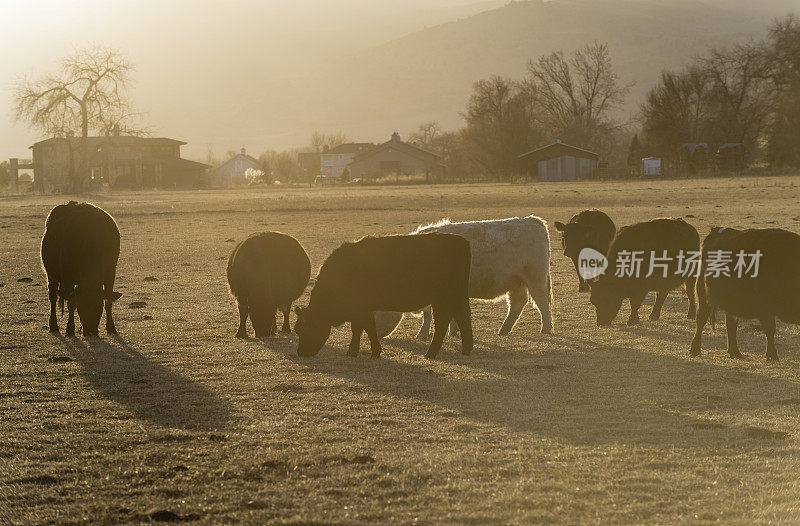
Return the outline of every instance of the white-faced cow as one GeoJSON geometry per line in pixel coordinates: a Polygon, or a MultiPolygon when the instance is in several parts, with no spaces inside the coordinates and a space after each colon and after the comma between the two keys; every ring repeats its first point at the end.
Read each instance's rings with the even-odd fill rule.
{"type": "Polygon", "coordinates": [[[282,332],[291,333],[289,319],[292,303],[302,295],[309,281],[311,268],[309,257],[298,241],[291,236],[277,232],[262,232],[251,235],[235,247],[229,258],[227,269],[227,276],[230,292],[236,299],[240,320],[236,338],[247,338],[246,320],[250,318],[257,338],[272,336],[277,333],[276,312],[279,308],[283,314],[282,332]]]}
{"type": "Polygon", "coordinates": [[[704,241],[702,247],[702,268],[696,284],[698,305],[696,328],[690,351],[691,355],[700,355],[701,349],[702,329],[715,306],[723,310],[726,316],[727,348],[730,356],[736,358],[741,357],[737,342],[736,333],[739,318],[758,319],[766,336],[766,357],[770,360],[777,360],[778,356],[774,341],[776,328],[775,317],[787,323],[800,324],[800,235],[778,228],[740,230],[714,227],[704,241]],[[724,266],[718,262],[727,262],[724,266]]]}
{"type": "Polygon", "coordinates": [[[79,203],[72,201],[65,205],[59,205],[52,209],[46,221],[46,227],[41,246],[41,262],[47,277],[50,306],[49,328],[51,332],[59,332],[55,303],[60,302],[63,316],[63,305],[66,300],[68,307],[68,319],[65,336],[75,336],[74,312],[77,308],[84,336],[96,336],[100,333],[98,327],[105,305],[107,333],[117,334],[112,314],[112,303],[122,295],[114,290],[117,263],[120,251],[120,235],[116,222],[107,212],[89,203],[79,203]]]}
{"type": "MultiPolygon", "coordinates": [[[[510,332],[517,321],[530,296],[541,314],[541,332],[550,333],[553,329],[552,306],[552,288],[550,272],[550,241],[546,222],[540,218],[532,215],[522,218],[452,223],[448,220],[420,227],[412,234],[416,235],[433,232],[439,232],[460,235],[469,241],[472,257],[469,290],[469,297],[484,300],[493,300],[505,298],[508,306],[507,315],[498,332],[502,335],[510,332]]],[[[390,334],[402,320],[402,312],[378,312],[375,317],[379,335],[384,336],[390,334]]],[[[423,311],[423,324],[417,336],[426,339],[430,336],[431,316],[430,309],[426,307],[423,311]]],[[[455,332],[456,326],[452,324],[450,332],[455,332]]]]}
{"type": "Polygon", "coordinates": [[[454,318],[461,329],[462,353],[470,354],[473,344],[468,290],[470,271],[470,243],[461,236],[438,233],[416,235],[377,237],[366,237],[354,243],[345,243],[331,253],[322,265],[311,293],[308,308],[296,308],[298,317],[295,330],[299,337],[298,356],[315,356],[327,341],[332,327],[350,321],[352,334],[348,355],[358,355],[361,333],[366,332],[370,340],[372,357],[377,358],[382,350],[375,326],[375,311],[384,310],[403,312],[417,310],[432,304],[435,324],[435,334],[426,354],[427,358],[434,358],[440,350],[450,322],[454,318]]]}

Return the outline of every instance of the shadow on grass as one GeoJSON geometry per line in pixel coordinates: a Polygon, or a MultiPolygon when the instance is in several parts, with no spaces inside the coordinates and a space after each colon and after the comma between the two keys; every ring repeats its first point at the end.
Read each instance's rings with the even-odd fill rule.
{"type": "Polygon", "coordinates": [[[107,341],[99,338],[77,339],[57,335],[80,365],[89,383],[103,396],[127,408],[138,418],[164,427],[203,430],[212,430],[224,427],[230,418],[229,404],[205,386],[155,362],[149,360],[120,337],[112,337],[107,341]]]}
{"type": "Polygon", "coordinates": [[[284,348],[272,350],[321,374],[360,384],[379,394],[426,403],[448,415],[463,416],[482,423],[551,438],[574,445],[591,446],[620,443],[654,447],[682,447],[718,451],[730,449],[732,441],[740,448],[755,449],[785,439],[787,430],[754,428],[742,423],[742,416],[758,408],[770,409],[797,395],[800,383],[691,358],[643,352],[571,336],[554,334],[536,339],[548,338],[538,353],[521,353],[487,341],[477,341],[473,356],[456,355],[458,345],[446,345],[439,360],[431,362],[422,357],[426,344],[415,339],[387,338],[382,360],[371,360],[363,353],[357,358],[346,357],[343,350],[327,348],[316,358],[300,358],[284,348]]]}

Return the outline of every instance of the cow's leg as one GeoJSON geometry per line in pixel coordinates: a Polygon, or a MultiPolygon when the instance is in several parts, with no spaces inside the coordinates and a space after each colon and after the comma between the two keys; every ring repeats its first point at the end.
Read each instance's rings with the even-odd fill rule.
{"type": "Polygon", "coordinates": [[[691,355],[696,356],[700,354],[701,352],[702,332],[710,313],[711,309],[707,302],[702,302],[696,316],[696,328],[694,336],[691,343],[690,352],[691,355]]]}
{"type": "Polygon", "coordinates": [[[278,307],[276,306],[270,305],[269,310],[269,321],[270,325],[268,331],[268,336],[277,336],[277,315],[278,307]]]}
{"type": "Polygon", "coordinates": [[[58,283],[55,281],[48,280],[48,290],[50,305],[49,330],[51,332],[58,333],[59,330],[56,307],[58,299],[58,283]]]}
{"type": "Polygon", "coordinates": [[[697,313],[696,298],[696,278],[689,278],[684,282],[684,286],[687,296],[688,304],[687,319],[694,319],[697,313]]]}
{"type": "Polygon", "coordinates": [[[588,283],[582,276],[579,269],[577,260],[573,259],[573,264],[577,274],[579,281],[579,292],[589,292],[590,288],[588,283]]]}
{"type": "Polygon", "coordinates": [[[546,276],[545,283],[540,283],[541,279],[535,279],[531,276],[526,276],[525,283],[532,299],[540,313],[542,322],[541,331],[544,334],[550,334],[553,330],[553,323],[551,307],[552,295],[550,279],[546,276]]]}
{"type": "Polygon", "coordinates": [[[432,312],[432,307],[428,306],[422,310],[423,316],[423,323],[416,336],[418,339],[422,339],[427,341],[431,336],[432,312]]]}
{"type": "Polygon", "coordinates": [[[639,314],[638,312],[647,294],[647,291],[643,291],[634,293],[629,299],[631,311],[629,318],[627,322],[628,325],[637,325],[640,321],[639,314]]]}
{"type": "Polygon", "coordinates": [[[75,312],[76,306],[74,301],[71,299],[67,301],[68,307],[68,320],[65,332],[65,336],[70,337],[75,337],[75,312]]]}
{"type": "Polygon", "coordinates": [[[471,313],[469,299],[465,298],[454,310],[454,319],[461,331],[462,353],[468,356],[471,352],[474,344],[471,320],[471,313]]]}
{"type": "Polygon", "coordinates": [[[281,332],[285,334],[291,334],[290,317],[291,307],[292,303],[290,302],[280,307],[280,309],[283,315],[283,322],[281,332]]]}
{"type": "Polygon", "coordinates": [[[661,290],[657,292],[656,299],[652,310],[649,316],[649,320],[659,320],[660,316],[663,305],[669,293],[669,290],[661,290]]]}
{"type": "Polygon", "coordinates": [[[113,291],[116,277],[116,260],[104,261],[103,280],[103,289],[107,297],[104,302],[104,306],[106,319],[106,332],[109,334],[117,334],[117,330],[113,319],[112,310],[114,299],[109,298],[113,291]]]}
{"type": "Polygon", "coordinates": [[[726,320],[727,342],[727,349],[730,356],[734,358],[741,358],[742,356],[738,348],[737,337],[738,318],[730,313],[726,311],[726,320]]]}
{"type": "Polygon", "coordinates": [[[771,316],[766,316],[759,319],[761,325],[766,337],[766,356],[769,361],[778,361],[778,356],[774,340],[776,329],[775,317],[771,316]]]}
{"type": "Polygon", "coordinates": [[[435,358],[440,350],[447,332],[449,324],[453,316],[451,307],[439,304],[433,305],[434,333],[433,338],[426,353],[425,357],[431,359],[435,358]]]}
{"type": "Polygon", "coordinates": [[[354,357],[358,356],[360,348],[360,343],[361,335],[364,329],[362,324],[360,320],[355,320],[351,322],[351,329],[352,335],[347,354],[354,357]]]}
{"type": "Polygon", "coordinates": [[[369,339],[371,348],[371,358],[375,359],[380,356],[381,350],[380,338],[378,336],[374,317],[374,313],[369,313],[369,315],[364,318],[364,329],[369,339]]]}
{"type": "Polygon", "coordinates": [[[248,307],[247,303],[241,300],[237,299],[237,304],[239,315],[239,326],[235,337],[240,339],[247,338],[247,332],[246,323],[248,316],[248,307]]]}
{"type": "Polygon", "coordinates": [[[498,332],[499,335],[504,335],[509,333],[515,325],[528,301],[528,290],[524,283],[521,282],[508,291],[507,302],[508,308],[507,315],[498,332]]]}

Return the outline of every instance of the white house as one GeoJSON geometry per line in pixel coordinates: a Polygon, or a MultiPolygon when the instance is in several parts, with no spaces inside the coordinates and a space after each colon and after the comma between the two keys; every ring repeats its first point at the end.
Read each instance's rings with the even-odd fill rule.
{"type": "Polygon", "coordinates": [[[261,163],[256,159],[246,154],[246,149],[242,148],[239,154],[235,155],[214,169],[212,176],[212,184],[215,186],[226,186],[238,184],[246,184],[247,180],[246,173],[248,169],[259,170],[263,170],[261,163]]]}
{"type": "Polygon", "coordinates": [[[320,156],[320,174],[325,178],[339,179],[342,175],[355,156],[371,149],[375,146],[373,143],[344,143],[333,148],[323,150],[320,156]]]}

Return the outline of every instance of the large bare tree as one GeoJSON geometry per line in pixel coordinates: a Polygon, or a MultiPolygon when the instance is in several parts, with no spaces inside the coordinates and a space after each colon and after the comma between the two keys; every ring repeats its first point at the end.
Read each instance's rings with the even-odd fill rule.
{"type": "Polygon", "coordinates": [[[123,54],[111,48],[94,47],[79,50],[62,59],[59,73],[33,80],[27,79],[21,81],[14,88],[15,113],[17,121],[26,122],[45,136],[65,138],[69,148],[70,162],[69,191],[84,191],[89,175],[89,154],[87,146],[89,133],[107,134],[111,132],[130,134],[142,134],[144,130],[134,128],[130,123],[135,115],[131,108],[127,93],[133,66],[123,54]],[[73,152],[71,136],[80,137],[78,152],[73,152]],[[75,163],[75,157],[79,157],[80,163],[75,163]]]}
{"type": "Polygon", "coordinates": [[[582,146],[596,147],[615,125],[611,114],[621,105],[631,85],[620,84],[612,63],[608,45],[595,42],[567,56],[558,51],[529,62],[525,85],[534,104],[534,115],[545,132],[558,136],[582,146]]]}

